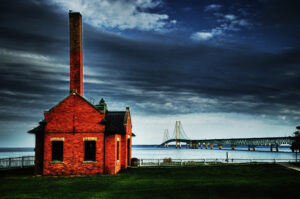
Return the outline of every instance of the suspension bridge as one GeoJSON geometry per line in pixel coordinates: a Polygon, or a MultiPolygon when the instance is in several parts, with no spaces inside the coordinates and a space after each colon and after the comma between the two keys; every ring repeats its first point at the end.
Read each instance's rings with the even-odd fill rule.
{"type": "Polygon", "coordinates": [[[176,148],[181,148],[183,142],[188,148],[195,149],[199,148],[203,149],[203,147],[213,149],[215,145],[220,149],[222,149],[223,145],[230,145],[232,150],[235,150],[238,145],[248,146],[248,150],[252,150],[255,151],[255,146],[270,146],[272,152],[274,148],[278,153],[279,149],[279,145],[286,144],[292,144],[295,138],[290,136],[286,137],[268,137],[246,138],[236,138],[214,139],[190,139],[185,132],[182,125],[181,121],[176,121],[173,133],[171,137],[169,135],[168,128],[164,132],[163,141],[160,147],[168,147],[170,143],[176,142],[175,143],[176,148]]]}

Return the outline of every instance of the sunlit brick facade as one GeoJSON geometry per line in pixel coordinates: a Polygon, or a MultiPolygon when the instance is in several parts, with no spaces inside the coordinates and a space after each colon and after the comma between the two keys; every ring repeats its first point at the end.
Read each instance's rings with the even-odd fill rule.
{"type": "Polygon", "coordinates": [[[82,175],[107,174],[115,174],[122,169],[126,169],[131,163],[132,128],[129,107],[124,111],[108,111],[105,101],[102,98],[98,105],[93,105],[83,97],[82,58],[82,30],[81,14],[69,12],[70,26],[70,91],[69,95],[55,106],[49,110],[44,112],[44,119],[39,126],[28,132],[36,134],[35,155],[35,173],[45,175],[82,175]]]}

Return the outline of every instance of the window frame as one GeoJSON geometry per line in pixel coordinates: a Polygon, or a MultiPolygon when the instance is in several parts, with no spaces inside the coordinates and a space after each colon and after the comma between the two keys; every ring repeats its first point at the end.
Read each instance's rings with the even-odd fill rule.
{"type": "Polygon", "coordinates": [[[96,140],[85,140],[84,143],[84,162],[96,162],[96,140]],[[91,143],[94,143],[92,146],[91,143]],[[90,146],[89,144],[90,142],[90,146]]]}
{"type": "Polygon", "coordinates": [[[121,141],[117,140],[117,155],[116,153],[117,157],[117,161],[121,160],[120,159],[120,156],[119,158],[120,154],[120,149],[119,151],[120,146],[120,142],[121,141]]]}
{"type": "Polygon", "coordinates": [[[130,155],[131,149],[130,151],[131,147],[130,142],[131,141],[130,136],[128,136],[127,141],[127,165],[129,165],[130,159],[130,155]]]}
{"type": "Polygon", "coordinates": [[[59,162],[57,163],[63,162],[64,156],[64,141],[62,140],[52,140],[51,143],[51,161],[54,162],[59,162]]]}

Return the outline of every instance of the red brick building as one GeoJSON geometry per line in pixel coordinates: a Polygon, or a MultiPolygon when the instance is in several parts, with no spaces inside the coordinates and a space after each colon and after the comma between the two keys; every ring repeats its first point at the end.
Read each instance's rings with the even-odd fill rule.
{"type": "Polygon", "coordinates": [[[113,112],[108,110],[105,102],[102,98],[98,105],[93,105],[83,97],[82,42],[82,22],[80,13],[69,12],[70,34],[70,91],[69,95],[56,105],[49,110],[44,112],[44,120],[40,122],[39,126],[29,131],[29,133],[34,133],[36,137],[35,150],[35,173],[46,175],[76,175],[111,174],[115,174],[122,169],[126,169],[131,162],[132,128],[129,107],[124,111],[113,112]]]}

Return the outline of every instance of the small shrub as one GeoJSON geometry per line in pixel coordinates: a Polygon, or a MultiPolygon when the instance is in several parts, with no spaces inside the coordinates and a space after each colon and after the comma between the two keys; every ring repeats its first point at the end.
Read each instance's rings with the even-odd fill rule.
{"type": "Polygon", "coordinates": [[[131,166],[133,166],[137,167],[139,164],[139,159],[137,158],[132,158],[131,161],[131,166]]]}

